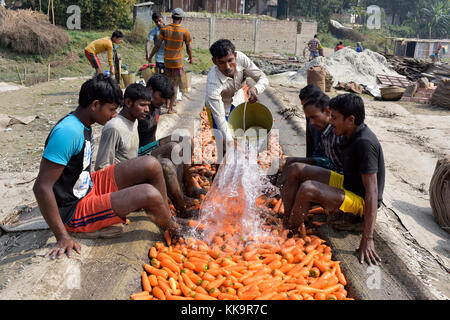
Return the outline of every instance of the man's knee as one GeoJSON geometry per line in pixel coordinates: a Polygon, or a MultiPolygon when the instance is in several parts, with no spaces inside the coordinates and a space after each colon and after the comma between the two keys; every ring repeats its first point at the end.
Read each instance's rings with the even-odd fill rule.
{"type": "Polygon", "coordinates": [[[286,169],[286,177],[287,181],[292,180],[300,180],[304,174],[304,172],[307,166],[305,163],[296,162],[288,165],[286,169]]]}
{"type": "Polygon", "coordinates": [[[158,159],[152,156],[143,156],[142,159],[142,167],[144,168],[145,172],[148,172],[153,174],[157,174],[161,172],[162,172],[162,167],[158,159]]]}
{"type": "Polygon", "coordinates": [[[306,201],[310,201],[317,198],[317,194],[321,191],[317,188],[317,186],[313,181],[309,180],[303,182],[298,191],[298,193],[302,199],[306,201]]]}

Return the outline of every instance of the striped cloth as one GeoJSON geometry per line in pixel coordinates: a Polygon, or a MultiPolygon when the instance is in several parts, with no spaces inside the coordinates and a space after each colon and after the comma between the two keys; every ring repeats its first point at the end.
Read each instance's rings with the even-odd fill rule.
{"type": "Polygon", "coordinates": [[[164,41],[164,62],[166,68],[183,68],[183,42],[188,46],[192,41],[189,31],[185,28],[177,24],[172,23],[166,26],[162,27],[159,36],[160,40],[164,41]]]}
{"type": "Polygon", "coordinates": [[[342,174],[343,170],[343,153],[341,149],[341,146],[345,138],[344,136],[336,136],[334,133],[333,127],[329,124],[325,130],[321,134],[321,141],[323,149],[330,161],[330,169],[337,172],[342,174]]]}

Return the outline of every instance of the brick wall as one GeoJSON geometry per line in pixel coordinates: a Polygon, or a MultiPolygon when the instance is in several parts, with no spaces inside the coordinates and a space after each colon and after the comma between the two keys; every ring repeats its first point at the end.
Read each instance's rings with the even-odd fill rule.
{"type": "MultiPolygon", "coordinates": [[[[291,21],[252,20],[248,19],[208,18],[186,17],[181,24],[188,29],[193,39],[192,47],[207,49],[215,41],[219,39],[224,38],[231,40],[235,45],[238,50],[242,51],[262,53],[269,52],[295,54],[297,35],[297,22],[291,21]]],[[[166,16],[166,24],[171,22],[170,16],[166,16]]],[[[317,29],[317,25],[315,25],[314,33],[317,29]]],[[[312,38],[313,32],[312,36],[308,34],[307,36],[312,38]]]]}

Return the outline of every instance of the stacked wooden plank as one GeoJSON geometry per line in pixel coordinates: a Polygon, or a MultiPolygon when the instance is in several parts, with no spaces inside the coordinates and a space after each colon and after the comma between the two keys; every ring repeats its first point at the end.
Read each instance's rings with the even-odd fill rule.
{"type": "Polygon", "coordinates": [[[431,80],[435,80],[438,81],[444,78],[450,78],[450,66],[447,64],[437,64],[423,60],[399,56],[384,54],[389,63],[391,68],[401,75],[406,76],[410,80],[414,82],[424,76],[431,80]]]}

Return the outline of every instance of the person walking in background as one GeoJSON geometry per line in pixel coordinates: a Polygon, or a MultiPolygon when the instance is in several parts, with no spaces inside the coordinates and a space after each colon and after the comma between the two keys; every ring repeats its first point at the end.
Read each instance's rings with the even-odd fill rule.
{"type": "Polygon", "coordinates": [[[192,51],[190,45],[192,41],[189,31],[180,25],[184,16],[184,11],[180,8],[173,9],[172,16],[173,22],[166,26],[162,27],[157,42],[150,55],[148,60],[150,64],[153,57],[159,49],[164,41],[164,55],[165,73],[171,80],[174,87],[175,94],[169,102],[168,109],[168,113],[177,113],[174,109],[176,102],[179,89],[181,83],[181,79],[184,74],[183,63],[183,43],[185,43],[189,61],[192,65],[192,51]]]}
{"type": "MultiPolygon", "coordinates": [[[[147,41],[146,50],[146,59],[149,60],[151,43],[153,42],[156,46],[161,29],[164,25],[164,19],[160,12],[156,12],[152,14],[152,19],[156,26],[149,32],[147,41]]],[[[164,41],[160,48],[155,55],[156,69],[158,73],[165,73],[164,56],[164,41]]]]}
{"type": "Polygon", "coordinates": [[[340,41],[336,46],[334,50],[336,52],[344,48],[342,41],[340,41]]]}
{"type": "Polygon", "coordinates": [[[308,48],[310,52],[310,61],[314,59],[319,56],[319,48],[321,45],[320,41],[319,40],[317,34],[315,34],[313,39],[311,39],[308,43],[308,48]]]}
{"type": "Polygon", "coordinates": [[[85,49],[85,55],[91,64],[91,65],[96,71],[96,75],[103,73],[102,68],[100,62],[98,58],[98,54],[106,51],[108,56],[108,61],[110,68],[110,76],[113,77],[115,73],[114,66],[114,59],[116,51],[117,46],[122,42],[124,36],[122,32],[118,30],[115,30],[112,35],[111,38],[107,37],[96,40],[90,43],[85,49]]]}
{"type": "Polygon", "coordinates": [[[362,42],[357,42],[356,52],[358,52],[359,53],[363,51],[363,49],[361,43],[362,42]]]}

